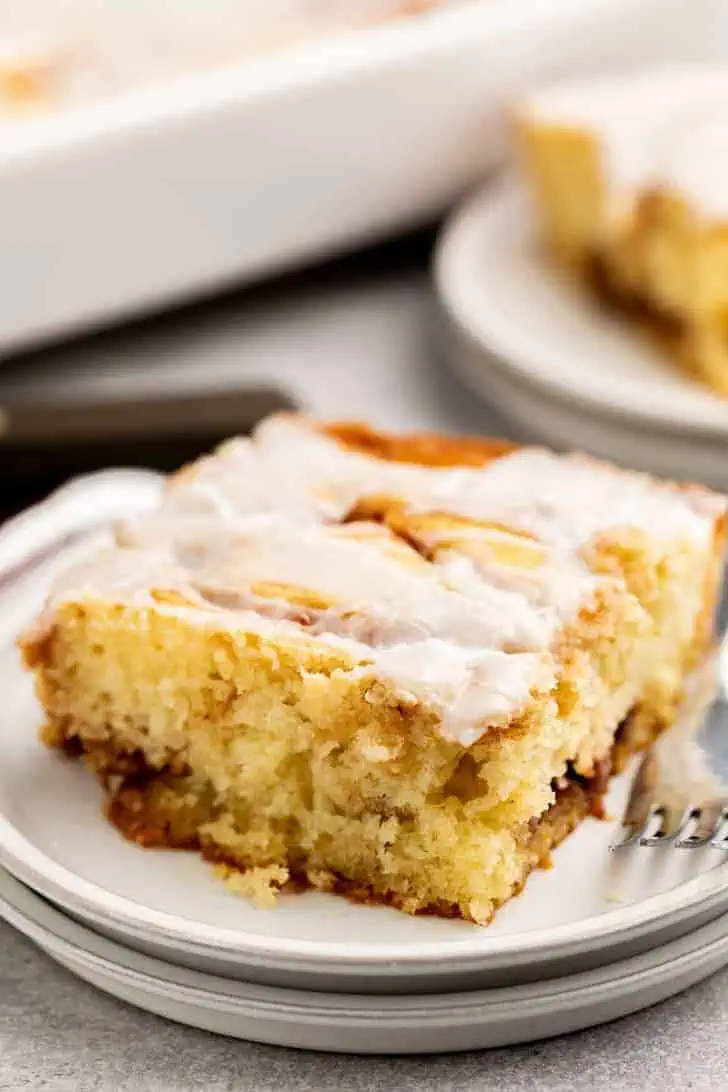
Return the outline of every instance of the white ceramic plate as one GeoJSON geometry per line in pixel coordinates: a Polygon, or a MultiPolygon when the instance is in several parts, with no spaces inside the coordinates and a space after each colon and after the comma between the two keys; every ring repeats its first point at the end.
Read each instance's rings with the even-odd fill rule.
{"type": "Polygon", "coordinates": [[[0,253],[14,257],[0,297],[0,353],[155,308],[329,254],[434,216],[502,157],[499,111],[513,89],[546,75],[684,47],[705,56],[722,37],[703,33],[702,11],[717,7],[714,0],[694,0],[687,22],[681,0],[465,0],[461,5],[249,59],[237,69],[203,75],[93,106],[2,129],[0,144],[0,253]]]}
{"type": "Polygon", "coordinates": [[[221,978],[182,968],[138,953],[102,937],[70,919],[0,869],[0,914],[69,970],[108,993],[156,1014],[218,1033],[280,1045],[338,1052],[392,1053],[437,1052],[501,1046],[569,1032],[623,1016],[672,996],[728,963],[728,917],[722,916],[685,936],[644,954],[597,970],[520,986],[456,993],[371,997],[275,988],[221,978]]]}
{"type": "Polygon", "coordinates": [[[659,430],[637,421],[611,413],[595,412],[578,400],[558,396],[523,378],[516,370],[505,365],[452,321],[445,322],[446,341],[444,355],[455,373],[486,403],[490,411],[496,410],[517,427],[518,433],[531,442],[538,438],[558,448],[580,449],[629,467],[643,470],[671,478],[703,482],[717,489],[728,490],[728,463],[725,440],[692,432],[659,430]]]}
{"type": "MultiPolygon", "coordinates": [[[[728,452],[728,400],[679,372],[644,333],[619,316],[611,315],[557,269],[537,244],[532,208],[517,181],[509,177],[477,194],[454,214],[441,235],[434,268],[438,290],[448,316],[474,347],[494,356],[501,370],[545,400],[600,419],[605,424],[634,431],[648,429],[682,443],[721,442],[728,452]]],[[[489,395],[488,382],[477,383],[482,394],[489,395]]],[[[478,365],[471,363],[471,378],[478,365]]]]}
{"type": "MultiPolygon", "coordinates": [[[[596,966],[671,939],[719,914],[728,904],[728,871],[721,853],[608,853],[615,824],[589,820],[555,853],[555,868],[532,875],[524,894],[505,907],[490,928],[426,917],[412,918],[390,909],[355,906],[345,900],[316,893],[282,896],[278,909],[263,911],[230,892],[195,854],[141,849],[125,841],[101,815],[101,790],[83,767],[45,749],[36,737],[41,714],[12,642],[19,628],[38,608],[54,571],[65,563],[64,549],[19,568],[17,535],[32,541],[34,523],[47,528],[56,520],[59,540],[67,536],[67,521],[82,511],[84,490],[89,494],[88,519],[96,519],[92,500],[103,486],[107,514],[118,485],[120,509],[132,510],[134,473],[129,471],[116,482],[113,473],[89,478],[7,527],[0,538],[0,555],[15,556],[14,578],[6,578],[0,615],[0,683],[4,697],[0,714],[0,862],[23,882],[97,928],[149,952],[249,980],[363,992],[447,989],[473,984],[510,983],[596,966]]],[[[158,479],[139,474],[138,507],[146,510],[159,487],[158,479]]],[[[607,802],[610,813],[619,816],[628,782],[617,779],[607,802]]],[[[64,548],[77,554],[89,546],[82,540],[64,548]]]]}

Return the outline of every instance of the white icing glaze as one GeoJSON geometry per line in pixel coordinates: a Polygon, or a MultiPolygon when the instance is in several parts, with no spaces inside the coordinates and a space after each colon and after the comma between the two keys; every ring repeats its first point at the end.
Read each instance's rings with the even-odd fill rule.
{"type": "Polygon", "coordinates": [[[641,69],[571,81],[543,89],[528,97],[521,110],[525,118],[589,133],[598,141],[605,179],[617,211],[640,192],[652,188],[669,189],[685,196],[701,213],[717,216],[728,216],[728,189],[725,184],[728,167],[728,137],[724,132],[728,95],[728,68],[688,67],[641,69]]]}
{"type": "Polygon", "coordinates": [[[363,497],[382,495],[405,499],[412,510],[447,512],[464,517],[502,523],[534,533],[548,543],[576,551],[598,533],[623,526],[645,527],[656,537],[682,534],[705,542],[710,536],[713,518],[722,511],[722,500],[704,492],[688,493],[673,485],[576,455],[563,457],[542,448],[521,448],[482,467],[434,468],[382,460],[345,448],[292,415],[280,414],[268,419],[257,430],[254,443],[239,439],[223,449],[223,459],[205,459],[197,472],[192,471],[170,490],[176,512],[184,513],[196,490],[195,482],[204,482],[208,493],[216,490],[218,515],[221,503],[228,505],[227,516],[274,510],[315,519],[340,519],[363,497]]]}
{"type": "Polygon", "coordinates": [[[194,588],[249,589],[259,583],[287,584],[317,592],[335,605],[325,612],[328,632],[353,633],[373,646],[390,645],[436,636],[463,645],[522,651],[547,648],[553,627],[548,611],[536,612],[522,595],[488,585],[477,578],[477,598],[447,586],[438,568],[426,565],[414,551],[400,560],[405,551],[387,552],[387,535],[360,541],[324,526],[302,527],[284,517],[253,518],[232,542],[228,555],[190,575],[194,588]]]}
{"type": "Polygon", "coordinates": [[[547,562],[537,568],[524,568],[492,561],[473,560],[451,549],[443,553],[435,562],[442,571],[446,580],[467,595],[479,600],[484,584],[519,594],[535,607],[541,609],[554,623],[565,623],[576,614],[579,608],[588,602],[598,588],[607,582],[590,571],[581,558],[549,554],[547,562]]]}
{"type": "Polygon", "coordinates": [[[545,656],[532,652],[506,652],[480,647],[464,647],[452,640],[428,636],[424,629],[379,635],[399,638],[399,643],[372,646],[368,618],[352,617],[348,626],[340,612],[326,612],[305,628],[288,617],[291,605],[240,594],[234,607],[217,607],[199,592],[188,572],[167,555],[132,548],[127,550],[106,549],[92,560],[74,566],[60,578],[37,624],[37,634],[51,626],[57,609],[65,603],[102,598],[185,618],[188,623],[260,635],[265,640],[321,643],[344,656],[350,665],[346,672],[353,678],[389,684],[399,701],[423,704],[438,714],[441,736],[466,747],[477,741],[489,725],[504,724],[525,707],[533,690],[548,692],[554,681],[553,666],[545,656]],[[188,601],[188,606],[165,602],[158,592],[176,592],[188,601]]]}
{"type": "Polygon", "coordinates": [[[443,737],[468,748],[483,735],[484,725],[505,723],[526,704],[532,689],[548,690],[553,681],[553,672],[542,658],[534,654],[510,655],[499,651],[467,649],[438,638],[412,644],[403,644],[388,650],[386,655],[378,654],[372,666],[355,669],[355,673],[365,677],[376,677],[391,684],[404,699],[409,697],[446,713],[441,719],[440,730],[443,737]]]}
{"type": "Polygon", "coordinates": [[[523,709],[534,690],[549,691],[557,671],[550,649],[561,626],[612,580],[590,572],[580,552],[597,537],[631,527],[643,528],[654,540],[688,540],[709,549],[714,521],[725,507],[722,499],[700,491],[691,492],[576,456],[561,457],[540,449],[522,449],[476,468],[432,468],[384,461],[343,447],[298,418],[280,416],[266,421],[251,440],[236,440],[171,481],[158,512],[120,528],[121,548],[104,551],[93,564],[80,567],[58,583],[42,624],[49,625],[60,603],[90,596],[180,613],[199,623],[324,644],[343,652],[357,677],[386,682],[402,700],[419,700],[438,715],[441,734],[468,747],[494,724],[505,723],[523,709]],[[446,543],[431,563],[386,528],[372,523],[337,523],[362,498],[377,495],[397,499],[413,514],[449,513],[484,524],[427,524],[423,540],[428,549],[446,543]],[[515,546],[536,551],[536,563],[522,568],[497,551],[515,546]],[[190,606],[162,602],[152,589],[176,593],[190,606]]]}
{"type": "MultiPolygon", "coordinates": [[[[703,500],[694,503],[690,495],[668,484],[659,483],[645,475],[621,472],[615,467],[577,455],[559,456],[545,449],[523,448],[490,464],[482,472],[462,470],[445,479],[430,498],[431,507],[476,519],[489,518],[535,534],[542,542],[562,551],[577,551],[601,534],[629,527],[644,528],[656,539],[685,538],[706,544],[712,532],[712,521],[702,511],[703,500]]],[[[714,508],[715,514],[721,511],[722,499],[714,508]]]]}

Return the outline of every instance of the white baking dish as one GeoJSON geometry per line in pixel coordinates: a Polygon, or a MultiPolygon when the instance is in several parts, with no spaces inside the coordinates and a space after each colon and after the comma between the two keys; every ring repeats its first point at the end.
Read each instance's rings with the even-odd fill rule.
{"type": "Polygon", "coordinates": [[[676,0],[472,0],[464,5],[246,61],[241,67],[6,128],[0,137],[0,354],[284,268],[431,217],[498,159],[501,149],[496,120],[508,91],[543,74],[581,68],[628,54],[650,23],[649,10],[668,11],[676,0]]]}

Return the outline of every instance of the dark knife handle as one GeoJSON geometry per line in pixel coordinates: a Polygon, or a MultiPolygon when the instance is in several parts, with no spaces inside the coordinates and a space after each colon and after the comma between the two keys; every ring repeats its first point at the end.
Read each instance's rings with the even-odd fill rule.
{"type": "Polygon", "coordinates": [[[145,441],[160,442],[192,436],[209,436],[222,437],[249,432],[256,423],[272,412],[295,408],[292,399],[278,388],[260,388],[244,390],[158,395],[142,398],[98,401],[48,402],[40,398],[0,404],[0,449],[31,447],[37,449],[52,448],[69,444],[99,444],[145,441]]]}
{"type": "Polygon", "coordinates": [[[33,503],[73,476],[111,466],[146,467],[169,472],[205,453],[230,436],[246,434],[269,413],[297,408],[290,397],[278,389],[260,387],[253,389],[129,399],[50,404],[39,399],[0,405],[0,519],[33,503]]]}

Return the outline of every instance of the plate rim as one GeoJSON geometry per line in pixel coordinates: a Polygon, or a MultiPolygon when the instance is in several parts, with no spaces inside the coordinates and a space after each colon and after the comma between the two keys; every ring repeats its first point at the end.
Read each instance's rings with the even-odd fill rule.
{"type": "Polygon", "coordinates": [[[405,967],[413,964],[429,968],[445,962],[450,973],[458,966],[473,968],[479,964],[492,968],[502,963],[523,962],[538,953],[568,954],[604,944],[612,946],[636,931],[648,932],[699,914],[728,900],[728,859],[671,889],[579,922],[577,938],[574,923],[499,937],[472,950],[473,935],[446,942],[432,941],[407,944],[378,945],[376,952],[355,943],[291,938],[270,938],[241,929],[214,926],[155,909],[107,890],[51,860],[37,848],[0,812],[0,863],[13,876],[59,906],[88,919],[106,923],[118,931],[125,925],[147,940],[162,939],[221,954],[274,959],[276,966],[286,960],[292,967],[310,962],[347,968],[365,966],[375,971],[392,962],[405,967]]]}
{"type": "MultiPolygon", "coordinates": [[[[461,1015],[476,1010],[534,1003],[622,986],[626,980],[637,981],[647,973],[664,975],[666,965],[682,964],[722,945],[728,962],[728,912],[673,940],[599,968],[511,985],[429,993],[352,995],[322,990],[297,989],[228,979],[140,953],[94,932],[89,927],[70,918],[6,871],[0,874],[0,910],[7,905],[36,932],[46,934],[46,944],[10,921],[11,926],[53,955],[60,947],[71,951],[75,960],[110,974],[118,973],[142,986],[144,981],[177,993],[260,1007],[262,1014],[287,1010],[289,1016],[316,1011],[310,1000],[326,1001],[319,1014],[353,1015],[356,1007],[374,1017],[395,1010],[400,1018],[416,1019],[426,1013],[449,1017],[453,1022],[461,1015]],[[8,898],[6,890],[8,880],[18,889],[8,898]],[[30,902],[36,911],[33,915],[22,905],[30,902]],[[42,918],[54,918],[55,928],[42,918]],[[163,976],[172,970],[171,979],[163,976]]],[[[365,1014],[357,1011],[356,1020],[365,1014]]]]}
{"type": "MultiPolygon", "coordinates": [[[[725,423],[681,415],[677,410],[669,415],[653,409],[650,402],[642,402],[638,409],[629,397],[604,396],[585,385],[576,390],[570,379],[557,373],[548,373],[534,361],[536,353],[518,345],[511,335],[512,325],[498,322],[495,307],[489,311],[467,305],[456,285],[461,256],[469,253],[469,240],[478,237],[477,230],[491,223],[518,216],[518,230],[532,230],[534,253],[538,245],[535,230],[525,226],[532,221],[529,197],[525,186],[512,168],[504,170],[497,178],[472,192],[448,217],[438,236],[431,264],[434,283],[439,302],[449,322],[476,347],[492,356],[502,370],[547,396],[606,418],[619,418],[623,425],[631,423],[670,436],[680,435],[686,440],[701,437],[725,443],[728,439],[728,399],[704,387],[703,394],[717,405],[725,404],[725,423]]],[[[564,277],[555,265],[554,277],[564,277]]],[[[487,303],[487,293],[481,297],[487,303]]]]}
{"type": "Polygon", "coordinates": [[[725,438],[660,430],[647,423],[637,429],[633,423],[616,414],[598,412],[592,407],[570,400],[551,390],[547,391],[503,366],[502,361],[479,344],[443,314],[445,360],[448,368],[464,388],[498,412],[501,418],[516,427],[516,436],[525,437],[527,443],[589,451],[593,456],[664,478],[682,481],[697,481],[724,493],[728,488],[728,469],[721,474],[722,458],[725,452],[725,438]]]}

